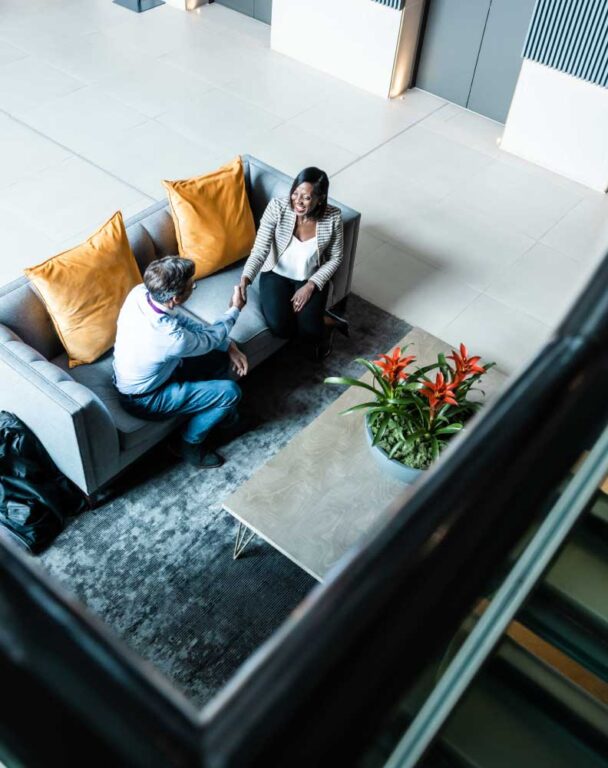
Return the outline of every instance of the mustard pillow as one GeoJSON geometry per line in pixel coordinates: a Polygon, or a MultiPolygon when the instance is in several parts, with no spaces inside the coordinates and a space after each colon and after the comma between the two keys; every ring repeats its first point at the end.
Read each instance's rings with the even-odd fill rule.
{"type": "Polygon", "coordinates": [[[246,193],[244,174],[241,158],[237,157],[230,163],[208,174],[181,181],[163,181],[168,197],[175,227],[180,256],[192,259],[195,264],[195,279],[205,277],[249,255],[256,236],[254,220],[246,193]]]}
{"type": "Polygon", "coordinates": [[[118,314],[127,295],[134,286],[143,281],[128,241],[122,214],[117,212],[85,242],[50,259],[37,266],[23,270],[44,302],[63,345],[68,354],[70,368],[94,361],[114,345],[118,314]]]}

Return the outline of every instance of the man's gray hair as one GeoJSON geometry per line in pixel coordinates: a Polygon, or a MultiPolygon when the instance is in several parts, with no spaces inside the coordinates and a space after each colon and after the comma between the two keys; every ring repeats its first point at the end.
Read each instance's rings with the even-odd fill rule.
{"type": "Polygon", "coordinates": [[[174,297],[178,297],[184,294],[190,280],[194,276],[195,268],[194,262],[190,259],[173,256],[166,257],[152,261],[144,271],[144,283],[152,299],[163,304],[167,303],[174,297]]]}

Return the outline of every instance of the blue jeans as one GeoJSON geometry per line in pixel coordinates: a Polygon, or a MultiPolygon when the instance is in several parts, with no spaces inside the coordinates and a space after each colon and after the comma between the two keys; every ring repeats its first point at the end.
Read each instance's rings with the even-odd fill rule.
{"type": "Polygon", "coordinates": [[[150,420],[158,420],[182,414],[194,415],[186,424],[182,432],[182,438],[189,443],[198,444],[203,442],[212,428],[226,418],[229,422],[237,418],[237,405],[241,397],[241,389],[237,383],[229,379],[229,358],[227,353],[215,350],[202,356],[184,359],[168,381],[159,388],[148,394],[134,396],[120,393],[120,402],[126,411],[139,418],[150,420]]]}

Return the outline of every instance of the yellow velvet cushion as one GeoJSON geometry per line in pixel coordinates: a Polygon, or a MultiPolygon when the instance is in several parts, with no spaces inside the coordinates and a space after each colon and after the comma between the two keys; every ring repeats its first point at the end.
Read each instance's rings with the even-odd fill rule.
{"type": "Polygon", "coordinates": [[[249,255],[255,239],[255,224],[247,196],[242,161],[238,156],[230,163],[208,174],[181,181],[164,181],[175,227],[180,256],[192,259],[195,264],[195,279],[205,277],[249,255]]]}
{"type": "Polygon", "coordinates": [[[112,347],[115,341],[118,314],[127,295],[134,286],[143,281],[128,241],[122,214],[117,212],[85,242],[52,258],[37,266],[24,270],[44,302],[63,345],[68,354],[70,367],[92,362],[112,347]]]}

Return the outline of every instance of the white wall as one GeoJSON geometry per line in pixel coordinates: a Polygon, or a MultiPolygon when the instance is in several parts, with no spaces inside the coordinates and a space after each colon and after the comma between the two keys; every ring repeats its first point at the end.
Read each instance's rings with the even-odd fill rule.
{"type": "Polygon", "coordinates": [[[369,0],[273,0],[271,36],[271,47],[275,50],[380,96],[388,97],[398,40],[402,13],[369,0]]]}
{"type": "Polygon", "coordinates": [[[501,148],[594,189],[604,192],[608,190],[608,89],[595,85],[529,60],[524,59],[503,135],[501,148]]]}

